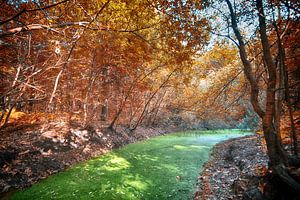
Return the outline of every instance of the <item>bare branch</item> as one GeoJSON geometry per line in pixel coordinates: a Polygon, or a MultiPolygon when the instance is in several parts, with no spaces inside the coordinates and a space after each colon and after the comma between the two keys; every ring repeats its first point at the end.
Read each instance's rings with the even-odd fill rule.
{"type": "Polygon", "coordinates": [[[23,13],[30,12],[40,11],[51,8],[64,3],[68,2],[70,0],[66,0],[50,5],[40,8],[32,9],[24,9],[22,10],[18,13],[12,17],[0,22],[0,25],[2,25],[11,21],[22,15],[23,13]]]}
{"type": "Polygon", "coordinates": [[[36,30],[44,29],[49,30],[58,33],[60,33],[53,28],[62,28],[68,26],[73,26],[77,25],[78,26],[82,26],[86,27],[87,24],[89,24],[89,22],[81,21],[83,22],[69,22],[58,24],[50,25],[36,24],[32,24],[24,26],[18,27],[4,31],[0,34],[0,38],[3,37],[10,35],[16,34],[16,33],[29,31],[36,30]]]}

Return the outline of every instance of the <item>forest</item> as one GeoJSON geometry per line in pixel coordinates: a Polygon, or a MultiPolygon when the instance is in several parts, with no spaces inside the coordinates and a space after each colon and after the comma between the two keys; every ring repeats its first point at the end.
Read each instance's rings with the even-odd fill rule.
{"type": "Polygon", "coordinates": [[[99,199],[300,199],[300,28],[300,1],[293,0],[133,0],[2,0],[0,6],[0,199],[99,199]],[[241,171],[236,177],[219,178],[233,172],[226,171],[226,164],[241,171]],[[222,194],[213,189],[213,182],[217,185],[222,194]],[[101,183],[101,191],[95,187],[101,183]],[[59,192],[60,187],[68,190],[59,192]],[[102,178],[97,179],[95,172],[102,178]]]}

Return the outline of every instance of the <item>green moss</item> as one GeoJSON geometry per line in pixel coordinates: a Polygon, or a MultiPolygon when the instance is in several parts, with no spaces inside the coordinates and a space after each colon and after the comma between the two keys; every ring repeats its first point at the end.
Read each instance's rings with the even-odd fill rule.
{"type": "Polygon", "coordinates": [[[216,131],[194,131],[177,133],[153,138],[146,141],[128,145],[125,147],[86,162],[76,165],[65,171],[52,176],[36,184],[29,188],[14,194],[10,199],[28,199],[32,200],[39,199],[80,199],[125,200],[144,199],[159,200],[164,199],[181,200],[191,198],[194,190],[197,177],[204,162],[208,160],[211,148],[216,142],[250,133],[237,130],[218,130],[216,131]]]}

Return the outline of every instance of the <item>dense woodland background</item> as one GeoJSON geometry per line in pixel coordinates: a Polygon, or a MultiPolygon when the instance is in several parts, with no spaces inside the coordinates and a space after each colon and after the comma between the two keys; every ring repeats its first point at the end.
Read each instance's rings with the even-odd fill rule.
{"type": "MultiPolygon", "coordinates": [[[[297,141],[299,136],[300,110],[300,75],[299,24],[300,9],[298,0],[242,1],[227,1],[110,0],[106,1],[100,0],[26,1],[9,0],[0,2],[0,78],[1,130],[11,126],[45,123],[59,119],[71,126],[75,124],[82,127],[91,126],[114,129],[119,126],[134,130],[139,126],[175,126],[188,129],[239,128],[249,128],[264,131],[270,156],[279,155],[284,158],[281,144],[290,144],[287,153],[297,155],[297,141]]],[[[279,161],[275,159],[273,164],[284,163],[287,167],[292,163],[283,159],[279,161]]]]}
{"type": "Polygon", "coordinates": [[[6,118],[3,111],[13,109],[35,115],[50,113],[59,116],[68,115],[69,118],[82,122],[83,126],[97,122],[106,126],[126,125],[134,129],[140,124],[148,125],[165,123],[198,128],[217,128],[232,127],[251,128],[257,125],[257,120],[247,100],[247,84],[244,79],[236,49],[224,40],[207,47],[210,35],[205,29],[210,30],[209,20],[197,12],[207,4],[188,2],[188,7],[181,2],[155,1],[87,1],[38,2],[8,1],[1,4],[1,96],[2,118],[6,118]]]}

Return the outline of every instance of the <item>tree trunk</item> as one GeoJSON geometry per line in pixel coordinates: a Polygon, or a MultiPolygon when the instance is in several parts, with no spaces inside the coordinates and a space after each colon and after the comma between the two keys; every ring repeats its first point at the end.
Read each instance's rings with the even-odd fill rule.
{"type": "Polygon", "coordinates": [[[86,92],[85,97],[83,104],[84,120],[84,126],[86,126],[87,125],[88,115],[89,100],[91,91],[92,91],[93,86],[96,79],[97,74],[98,75],[97,71],[95,74],[94,71],[95,65],[96,53],[96,49],[94,49],[93,52],[93,56],[92,61],[90,74],[88,84],[86,88],[86,92]]]}
{"type": "Polygon", "coordinates": [[[239,44],[238,49],[239,47],[239,52],[244,68],[243,67],[244,73],[250,84],[251,90],[250,94],[251,96],[251,103],[255,112],[262,118],[264,117],[265,112],[261,107],[259,103],[258,97],[259,95],[259,87],[257,81],[253,75],[252,68],[252,66],[248,58],[247,52],[245,47],[246,45],[242,36],[238,28],[236,16],[231,3],[230,0],[226,0],[230,13],[231,20],[232,24],[232,28],[237,39],[239,44]]]}
{"type": "MultiPolygon", "coordinates": [[[[126,103],[128,98],[129,98],[134,88],[134,87],[137,83],[142,81],[150,75],[155,71],[161,67],[163,66],[159,65],[157,67],[153,68],[150,72],[146,74],[141,78],[140,76],[134,80],[133,81],[130,86],[128,91],[127,91],[125,96],[121,103],[120,107],[117,112],[115,116],[110,124],[108,128],[112,130],[116,122],[121,114],[126,103]]],[[[132,120],[131,118],[130,123],[132,120]]]]}
{"type": "Polygon", "coordinates": [[[60,71],[57,76],[55,82],[52,93],[50,97],[50,98],[47,108],[49,110],[53,110],[53,108],[52,103],[56,93],[58,86],[60,78],[63,73],[66,69],[68,65],[68,63],[70,59],[74,49],[79,39],[79,37],[73,44],[69,52],[66,60],[60,71]]]}
{"type": "Polygon", "coordinates": [[[105,100],[101,107],[101,117],[100,115],[101,121],[106,121],[108,116],[108,99],[105,99],[105,100]]]}
{"type": "MultiPolygon", "coordinates": [[[[3,123],[0,127],[0,129],[4,128],[6,126],[8,122],[13,109],[15,107],[16,103],[13,103],[13,106],[12,104],[8,111],[7,115],[6,115],[3,123]]],[[[2,122],[2,121],[1,119],[0,123],[2,122]]]]}
{"type": "Polygon", "coordinates": [[[106,122],[108,117],[108,106],[111,87],[110,82],[109,76],[110,74],[110,68],[108,64],[106,64],[110,62],[109,61],[105,64],[104,62],[101,72],[102,80],[102,84],[104,100],[101,104],[100,120],[104,122],[106,122]]]}
{"type": "Polygon", "coordinates": [[[143,119],[145,113],[151,101],[154,97],[160,90],[160,89],[164,87],[167,82],[168,82],[171,77],[175,72],[179,68],[177,68],[173,70],[167,77],[164,81],[154,92],[147,101],[141,114],[136,123],[131,129],[132,131],[136,129],[139,124],[140,124],[142,119],[143,119]]]}
{"type": "Polygon", "coordinates": [[[265,17],[262,0],[257,0],[256,3],[257,9],[259,13],[258,15],[259,21],[259,28],[260,36],[263,52],[263,56],[267,66],[269,77],[268,76],[267,89],[266,111],[263,120],[263,126],[267,143],[268,153],[270,159],[271,167],[276,166],[283,163],[287,163],[287,157],[281,147],[280,142],[278,139],[279,130],[275,130],[276,124],[281,122],[276,121],[276,112],[280,111],[282,105],[277,105],[280,106],[276,108],[276,103],[275,99],[276,93],[276,80],[278,79],[279,82],[281,82],[280,77],[277,77],[276,71],[276,67],[275,63],[271,54],[270,46],[267,34],[265,17]]]}
{"type": "Polygon", "coordinates": [[[279,88],[281,92],[281,89],[284,89],[285,94],[285,98],[284,98],[288,108],[288,113],[291,125],[291,139],[293,142],[293,149],[294,155],[298,156],[298,143],[297,138],[296,129],[293,116],[293,112],[288,83],[288,75],[287,68],[285,62],[286,57],[285,54],[285,50],[283,46],[280,34],[280,32],[276,23],[274,22],[275,31],[276,31],[279,55],[280,62],[281,82],[282,83],[279,88]]]}
{"type": "Polygon", "coordinates": [[[152,114],[149,120],[148,126],[149,125],[154,125],[155,121],[161,105],[165,96],[167,92],[167,90],[165,90],[163,94],[157,101],[152,111],[151,112],[152,114]]]}
{"type": "Polygon", "coordinates": [[[284,165],[288,165],[288,160],[286,155],[282,148],[278,139],[278,130],[275,129],[277,123],[275,118],[276,110],[275,102],[276,84],[276,67],[270,51],[270,47],[266,30],[266,24],[262,0],[256,0],[256,5],[258,12],[260,37],[263,50],[263,58],[267,67],[268,77],[267,83],[266,100],[266,108],[264,112],[259,105],[258,98],[259,90],[257,80],[254,78],[251,64],[247,56],[244,40],[238,28],[236,16],[231,3],[230,0],[226,0],[230,13],[231,20],[232,24],[232,28],[237,39],[239,44],[238,46],[240,55],[244,68],[244,72],[246,77],[250,83],[251,87],[251,102],[254,109],[257,113],[262,119],[264,135],[266,141],[267,149],[267,153],[269,157],[270,162],[270,166],[274,173],[278,175],[281,179],[284,182],[295,190],[300,192],[300,184],[295,181],[285,170],[284,165]]]}

